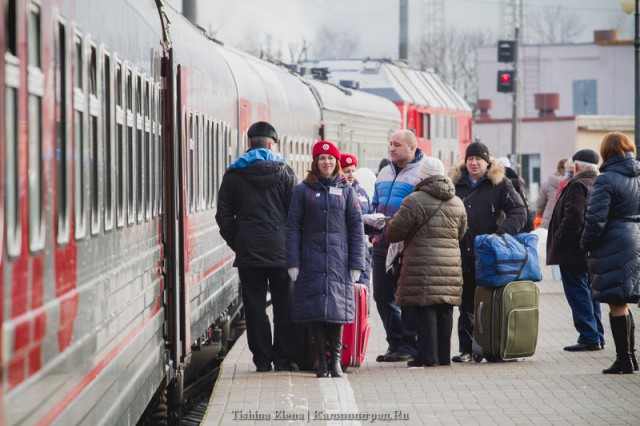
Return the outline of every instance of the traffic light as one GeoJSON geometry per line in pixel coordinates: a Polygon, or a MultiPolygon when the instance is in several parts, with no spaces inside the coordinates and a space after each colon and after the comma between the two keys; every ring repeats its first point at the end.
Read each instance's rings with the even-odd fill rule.
{"type": "Polygon", "coordinates": [[[498,71],[497,78],[497,91],[505,93],[512,93],[514,90],[514,71],[509,70],[505,71],[498,71]]]}
{"type": "Polygon", "coordinates": [[[498,62],[511,63],[515,61],[516,51],[515,52],[516,46],[516,42],[513,40],[498,40],[498,62]]]}

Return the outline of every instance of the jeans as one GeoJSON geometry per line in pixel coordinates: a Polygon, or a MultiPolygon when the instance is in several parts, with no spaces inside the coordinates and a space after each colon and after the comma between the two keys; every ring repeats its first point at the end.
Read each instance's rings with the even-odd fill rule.
{"type": "Polygon", "coordinates": [[[388,350],[392,352],[401,351],[413,355],[417,354],[416,342],[417,336],[417,331],[412,309],[407,307],[401,309],[395,303],[395,295],[397,288],[397,283],[391,274],[386,272],[386,252],[382,253],[374,249],[372,262],[373,278],[373,294],[377,309],[383,324],[386,334],[386,339],[388,343],[388,350]]]}
{"type": "Polygon", "coordinates": [[[292,283],[285,268],[238,268],[239,277],[241,282],[242,296],[246,320],[246,329],[248,345],[253,355],[253,361],[256,366],[263,366],[273,364],[287,366],[292,362],[294,345],[294,327],[291,315],[291,310],[293,291],[292,283]],[[271,294],[271,300],[273,308],[273,320],[274,324],[273,341],[269,319],[266,313],[266,303],[267,289],[271,294]]]}
{"type": "Polygon", "coordinates": [[[603,326],[601,320],[601,314],[600,303],[592,300],[590,293],[590,284],[588,278],[588,272],[570,267],[561,265],[560,268],[564,290],[568,302],[572,311],[574,325],[579,334],[578,343],[588,345],[605,344],[603,326]]]}

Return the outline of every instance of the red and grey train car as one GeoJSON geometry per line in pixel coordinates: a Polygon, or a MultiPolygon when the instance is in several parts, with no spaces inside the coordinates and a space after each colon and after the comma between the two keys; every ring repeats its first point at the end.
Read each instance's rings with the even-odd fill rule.
{"type": "Polygon", "coordinates": [[[362,90],[388,99],[395,103],[401,114],[402,128],[413,129],[418,139],[419,147],[428,155],[440,158],[444,163],[446,168],[462,159],[467,146],[471,141],[471,132],[472,112],[468,104],[433,71],[422,71],[408,67],[405,63],[388,59],[344,60],[314,60],[303,64],[307,71],[317,76],[327,76],[331,81],[352,86],[356,85],[362,90]]]}
{"type": "Polygon", "coordinates": [[[0,33],[0,113],[6,124],[0,128],[0,282],[2,286],[0,357],[0,424],[130,424],[136,422],[154,396],[167,387],[177,403],[192,349],[214,327],[222,327],[241,314],[238,277],[232,266],[233,254],[221,238],[214,220],[218,187],[227,165],[246,149],[245,131],[254,120],[270,120],[281,134],[279,148],[302,178],[310,163],[311,144],[338,125],[349,125],[357,117],[362,123],[349,129],[350,141],[359,141],[359,153],[386,153],[387,136],[400,126],[400,115],[390,102],[382,99],[379,113],[362,115],[352,97],[339,90],[326,106],[320,100],[323,89],[282,68],[220,45],[187,22],[178,12],[156,0],[4,0],[0,15],[4,27],[0,33]]]}

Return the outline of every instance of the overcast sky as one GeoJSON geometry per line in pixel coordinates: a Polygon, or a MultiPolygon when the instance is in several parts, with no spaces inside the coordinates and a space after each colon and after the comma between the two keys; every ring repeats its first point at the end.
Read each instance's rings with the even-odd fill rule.
{"type": "MultiPolygon", "coordinates": [[[[327,24],[337,32],[353,34],[359,43],[354,57],[397,57],[398,52],[399,0],[198,0],[199,25],[214,33],[215,37],[232,46],[239,46],[248,39],[250,33],[271,34],[273,41],[281,43],[285,46],[289,43],[300,43],[303,38],[313,43],[319,28],[327,24]]],[[[524,0],[525,24],[527,14],[534,13],[561,5],[578,16],[585,28],[575,41],[592,41],[594,29],[604,29],[619,26],[623,35],[630,38],[633,25],[633,15],[624,15],[620,8],[618,0],[524,0]]],[[[502,17],[501,0],[444,0],[445,26],[470,29],[480,28],[492,32],[499,39],[502,17]]],[[[411,44],[417,42],[427,20],[423,18],[422,6],[426,0],[409,0],[411,44]]],[[[168,0],[175,8],[181,9],[182,0],[168,0]]]]}

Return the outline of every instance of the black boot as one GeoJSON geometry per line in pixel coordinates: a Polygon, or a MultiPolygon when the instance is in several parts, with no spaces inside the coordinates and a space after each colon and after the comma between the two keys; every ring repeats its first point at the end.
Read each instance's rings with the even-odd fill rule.
{"type": "Polygon", "coordinates": [[[316,348],[316,375],[318,378],[329,377],[327,358],[327,349],[326,345],[327,339],[327,334],[325,328],[325,323],[312,323],[312,327],[316,348]]]}
{"type": "Polygon", "coordinates": [[[610,324],[616,349],[616,361],[607,369],[603,370],[603,374],[630,374],[634,372],[631,357],[629,339],[629,323],[628,316],[618,316],[614,317],[610,315],[610,324]]]}
{"type": "Polygon", "coordinates": [[[331,377],[337,378],[343,376],[343,372],[341,368],[342,339],[343,326],[340,324],[331,324],[327,326],[327,336],[329,343],[329,350],[331,357],[331,377]]]}
{"type": "Polygon", "coordinates": [[[635,325],[634,318],[630,309],[627,316],[629,323],[629,336],[630,348],[631,358],[633,366],[634,371],[639,371],[639,367],[637,358],[635,352],[636,352],[635,339],[635,325]]]}

